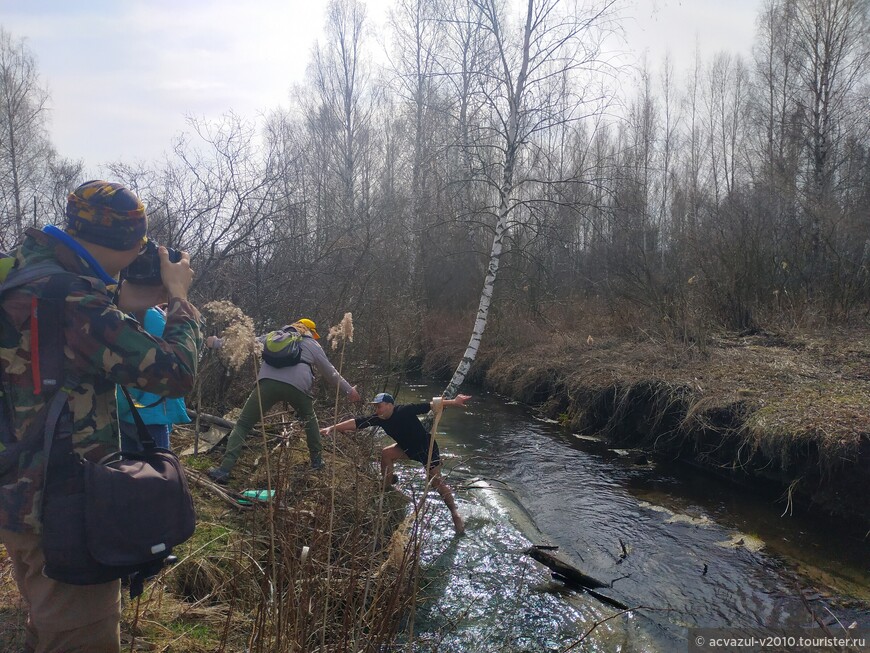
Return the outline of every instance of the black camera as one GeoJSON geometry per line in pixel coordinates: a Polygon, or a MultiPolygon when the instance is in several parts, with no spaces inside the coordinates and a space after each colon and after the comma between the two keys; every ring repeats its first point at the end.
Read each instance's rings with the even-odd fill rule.
{"type": "MultiPolygon", "coordinates": [[[[142,285],[163,285],[160,267],[160,260],[158,252],[158,244],[148,239],[144,249],[132,263],[121,272],[122,278],[133,284],[142,285]]],[[[176,263],[181,260],[181,251],[167,247],[169,262],[176,263]]]]}

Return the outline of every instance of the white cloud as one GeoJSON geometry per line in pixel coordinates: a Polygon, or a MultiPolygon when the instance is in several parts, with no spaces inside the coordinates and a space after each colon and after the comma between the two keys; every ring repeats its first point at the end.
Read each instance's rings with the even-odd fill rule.
{"type": "MultiPolygon", "coordinates": [[[[291,87],[303,78],[315,39],[321,38],[327,0],[94,0],[74,2],[0,0],[1,24],[16,37],[25,37],[37,59],[42,78],[51,93],[53,110],[52,139],[61,155],[83,159],[90,168],[115,160],[146,160],[160,157],[171,146],[173,138],[185,128],[185,115],[216,117],[229,110],[252,119],[262,113],[286,104],[291,87]]],[[[669,49],[682,70],[691,62],[697,37],[706,56],[721,49],[748,54],[759,0],[629,0],[625,13],[635,17],[625,25],[631,51],[638,57],[646,49],[653,64],[669,49]]],[[[390,0],[369,0],[369,18],[376,26],[383,23],[390,0]]]]}
{"type": "Polygon", "coordinates": [[[52,133],[57,150],[68,157],[84,159],[89,167],[119,159],[155,159],[171,146],[172,138],[185,128],[185,114],[215,117],[231,109],[250,118],[286,103],[290,86],[303,76],[313,39],[320,35],[326,0],[254,0],[242,3],[235,0],[158,2],[139,0],[101,5],[80,3],[38,4],[4,14],[3,25],[17,37],[25,36],[38,61],[41,77],[51,93],[53,110],[52,133]]]}

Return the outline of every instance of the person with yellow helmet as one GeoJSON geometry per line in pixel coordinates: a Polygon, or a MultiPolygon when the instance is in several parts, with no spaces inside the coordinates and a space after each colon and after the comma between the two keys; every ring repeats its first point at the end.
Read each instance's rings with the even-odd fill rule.
{"type": "MultiPolygon", "coordinates": [[[[217,483],[225,484],[229,481],[230,475],[242,451],[245,439],[255,424],[277,403],[283,401],[289,403],[294,409],[298,418],[304,425],[312,470],[323,468],[321,435],[313,404],[314,368],[333,387],[338,386],[352,402],[360,401],[360,396],[356,389],[345,380],[328,360],[320,344],[315,322],[308,318],[303,318],[276,331],[257,338],[268,347],[275,334],[295,343],[296,351],[295,361],[282,366],[275,362],[271,364],[265,350],[257,384],[245,403],[240,416],[228,439],[226,450],[220,465],[208,470],[207,475],[217,483]]],[[[216,336],[209,336],[206,340],[206,346],[219,349],[224,342],[216,336]]]]}

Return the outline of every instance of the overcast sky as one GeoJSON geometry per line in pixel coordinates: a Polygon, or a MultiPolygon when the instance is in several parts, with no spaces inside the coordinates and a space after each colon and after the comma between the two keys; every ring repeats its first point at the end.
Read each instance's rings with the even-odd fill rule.
{"type": "MultiPolygon", "coordinates": [[[[326,0],[0,0],[0,24],[16,38],[24,38],[37,61],[41,81],[51,94],[51,138],[62,156],[83,160],[90,172],[97,173],[100,165],[112,161],[132,162],[159,158],[170,149],[173,137],[185,129],[185,115],[216,117],[230,110],[251,119],[287,104],[291,85],[302,81],[314,41],[322,38],[326,0]]],[[[761,0],[622,0],[628,51],[639,57],[644,50],[655,63],[669,50],[680,74],[690,66],[697,41],[705,58],[722,49],[748,56],[755,31],[755,20],[761,0]]],[[[374,30],[383,25],[391,0],[366,1],[374,30]]]]}

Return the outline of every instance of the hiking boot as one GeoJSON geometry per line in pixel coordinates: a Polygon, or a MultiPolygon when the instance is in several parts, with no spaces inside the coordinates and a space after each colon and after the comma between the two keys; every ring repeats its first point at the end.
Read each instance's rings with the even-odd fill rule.
{"type": "Polygon", "coordinates": [[[321,470],[326,466],[322,458],[317,458],[311,461],[311,469],[315,471],[321,470]]]}
{"type": "Polygon", "coordinates": [[[167,556],[163,559],[164,566],[170,566],[176,564],[179,560],[177,556],[171,554],[167,556]]]}
{"type": "Polygon", "coordinates": [[[228,483],[230,475],[230,473],[224,470],[219,467],[212,467],[207,472],[207,476],[216,483],[224,485],[228,483]]]}

